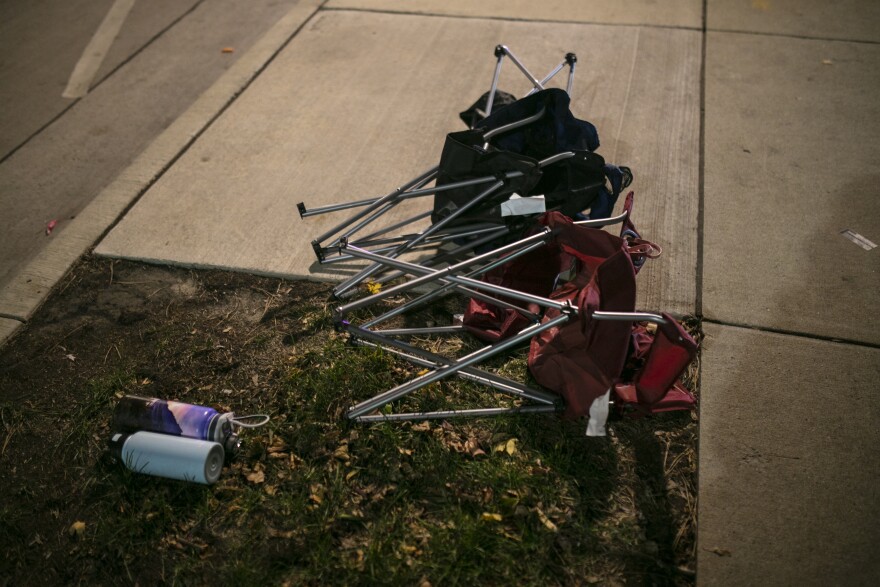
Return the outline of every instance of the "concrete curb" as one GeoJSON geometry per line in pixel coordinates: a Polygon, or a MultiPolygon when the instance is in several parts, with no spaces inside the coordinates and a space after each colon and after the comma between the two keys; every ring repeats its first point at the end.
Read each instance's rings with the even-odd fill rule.
{"type": "MultiPolygon", "coordinates": [[[[121,217],[190,146],[262,71],[312,17],[319,11],[325,0],[302,0],[280,20],[244,55],[238,60],[178,118],[163,132],[108,186],[24,268],[0,289],[0,314],[15,321],[26,322],[42,304],[55,286],[82,255],[92,248],[121,217]]],[[[0,347],[20,327],[14,324],[7,328],[5,318],[0,328],[0,347]]]]}
{"type": "Polygon", "coordinates": [[[5,317],[0,317],[0,349],[7,341],[11,340],[12,336],[17,333],[24,324],[23,322],[5,317]]]}

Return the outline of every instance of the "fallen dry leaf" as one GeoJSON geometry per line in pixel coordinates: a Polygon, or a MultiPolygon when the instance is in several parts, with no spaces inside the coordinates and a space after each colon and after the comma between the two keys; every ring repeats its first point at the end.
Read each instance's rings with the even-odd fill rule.
{"type": "Polygon", "coordinates": [[[246,474],[246,479],[252,483],[257,484],[263,483],[265,480],[265,473],[261,470],[257,470],[259,471],[254,471],[247,475],[246,474]]]}
{"type": "Polygon", "coordinates": [[[498,443],[493,448],[493,453],[505,452],[509,455],[514,455],[517,451],[516,444],[518,439],[512,438],[504,442],[498,443]]]}
{"type": "Polygon", "coordinates": [[[294,531],[291,530],[283,531],[270,527],[266,528],[266,532],[270,537],[275,538],[279,538],[288,539],[294,537],[294,531]]]}
{"type": "Polygon", "coordinates": [[[488,504],[494,497],[494,490],[490,487],[484,487],[481,491],[481,499],[484,504],[488,504]]]}
{"type": "Polygon", "coordinates": [[[705,549],[710,552],[722,557],[728,557],[732,556],[731,551],[717,547],[709,549],[705,549]]]}
{"type": "Polygon", "coordinates": [[[341,461],[346,461],[350,460],[350,456],[348,452],[348,447],[347,443],[343,443],[333,452],[333,457],[341,461]]]}
{"type": "Polygon", "coordinates": [[[503,518],[501,514],[485,512],[481,514],[481,520],[489,522],[501,522],[503,518]]]}
{"type": "Polygon", "coordinates": [[[555,523],[552,522],[540,508],[534,508],[539,520],[546,528],[552,532],[557,532],[558,528],[555,523]]]}
{"type": "Polygon", "coordinates": [[[516,453],[517,447],[516,449],[517,439],[513,438],[506,443],[505,450],[508,455],[512,455],[516,453]]]}
{"type": "Polygon", "coordinates": [[[323,496],[325,489],[321,484],[317,483],[312,483],[309,487],[310,492],[309,499],[314,505],[315,507],[323,503],[323,496]]]}
{"type": "Polygon", "coordinates": [[[83,536],[85,532],[86,526],[85,522],[81,521],[76,521],[69,527],[68,531],[69,535],[79,538],[83,536]]]}
{"type": "Polygon", "coordinates": [[[481,449],[480,448],[476,448],[470,453],[472,458],[476,458],[480,456],[487,456],[485,452],[481,449]]]}
{"type": "Polygon", "coordinates": [[[475,458],[478,456],[484,456],[487,454],[480,447],[477,438],[469,437],[464,443],[463,447],[463,451],[475,458]]]}

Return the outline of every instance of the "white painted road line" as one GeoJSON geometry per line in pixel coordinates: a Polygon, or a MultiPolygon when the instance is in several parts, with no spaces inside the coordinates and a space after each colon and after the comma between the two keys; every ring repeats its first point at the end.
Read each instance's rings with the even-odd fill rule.
{"type": "Polygon", "coordinates": [[[134,4],[135,0],[115,0],[113,5],[88,44],[70,76],[68,84],[61,97],[68,98],[79,98],[86,95],[108,51],[119,32],[127,16],[134,4]]]}

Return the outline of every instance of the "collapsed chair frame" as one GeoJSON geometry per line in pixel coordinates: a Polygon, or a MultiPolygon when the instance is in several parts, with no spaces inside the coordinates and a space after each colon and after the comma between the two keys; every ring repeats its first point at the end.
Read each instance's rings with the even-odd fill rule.
{"type": "MultiPolygon", "coordinates": [[[[519,222],[459,222],[498,192],[525,174],[517,169],[437,185],[442,162],[383,196],[307,209],[303,202],[296,205],[301,218],[348,210],[358,210],[313,240],[311,245],[320,265],[362,260],[369,263],[334,287],[333,298],[343,301],[357,293],[357,286],[368,280],[380,285],[408,275],[408,280],[338,307],[335,312],[337,328],[348,333],[351,344],[380,349],[427,370],[415,378],[350,407],[345,414],[348,419],[359,422],[440,419],[520,413],[558,413],[567,409],[563,397],[478,368],[477,364],[528,341],[546,331],[577,320],[653,323],[661,327],[676,323],[669,316],[646,312],[588,310],[568,301],[560,301],[478,280],[486,273],[546,245],[555,232],[547,227],[501,247],[496,243],[508,241],[527,227],[527,219],[519,222]],[[398,339],[416,335],[434,335],[466,331],[463,325],[422,328],[376,328],[383,322],[452,292],[525,316],[529,324],[511,336],[455,359],[443,356],[398,339]],[[495,407],[391,413],[385,410],[388,405],[431,384],[453,376],[488,386],[525,404],[508,407],[495,407]],[[391,210],[409,200],[430,196],[476,186],[480,192],[445,216],[437,219],[430,210],[362,235],[363,231],[391,210]],[[358,326],[345,319],[349,313],[369,306],[391,296],[406,293],[426,285],[433,288],[358,326]],[[440,253],[417,264],[400,259],[403,254],[422,251],[431,247],[444,247],[440,253]],[[433,223],[419,232],[396,234],[399,230],[430,217],[433,223]],[[558,312],[556,316],[548,318],[514,303],[519,302],[558,312]],[[492,246],[490,252],[478,252],[492,246]]],[[[573,52],[539,81],[505,45],[495,47],[496,63],[489,91],[469,111],[481,119],[491,116],[498,92],[498,83],[504,59],[509,59],[532,84],[527,96],[539,91],[567,65],[569,70],[566,94],[571,95],[577,58],[573,52]]],[[[492,139],[536,122],[547,113],[543,105],[530,115],[492,128],[477,128],[485,152],[492,139]]],[[[604,416],[600,414],[602,433],[613,391],[622,405],[631,406],[637,402],[635,385],[627,384],[622,392],[616,379],[604,394],[604,416]]],[[[619,216],[573,222],[585,228],[597,228],[623,222],[627,239],[638,236],[629,221],[630,201],[619,216]]],[[[535,160],[538,171],[577,156],[574,151],[566,150],[535,160]]],[[[685,394],[682,405],[694,399],[676,383],[674,387],[685,394]]],[[[593,424],[593,406],[590,406],[589,435],[593,424]]],[[[644,256],[633,264],[636,273],[644,260],[644,256]]],[[[599,214],[610,216],[610,206],[599,214]]],[[[620,193],[615,186],[614,199],[620,193]]]]}
{"type": "MultiPolygon", "coordinates": [[[[404,420],[440,419],[467,416],[484,416],[517,413],[546,413],[563,411],[565,407],[559,396],[523,385],[495,374],[472,368],[478,363],[526,342],[542,332],[580,318],[581,310],[569,301],[562,302],[473,279],[476,277],[545,245],[554,232],[546,227],[535,234],[481,255],[475,256],[440,270],[436,270],[376,254],[344,242],[340,245],[352,256],[417,276],[410,280],[337,308],[335,318],[341,329],[347,332],[355,344],[378,347],[428,369],[426,373],[351,407],[346,414],[347,418],[361,422],[404,420]],[[376,330],[371,327],[447,293],[451,290],[458,290],[466,295],[483,298],[495,305],[505,305],[531,317],[533,323],[509,339],[482,348],[458,359],[454,359],[428,352],[398,340],[393,337],[426,334],[441,334],[464,331],[463,326],[376,330]],[[533,401],[540,405],[397,413],[371,413],[426,386],[453,375],[458,375],[471,381],[489,386],[520,399],[533,401]],[[441,286],[359,326],[353,325],[344,319],[350,312],[367,307],[385,298],[406,292],[436,281],[441,286]],[[560,315],[541,323],[537,315],[486,294],[499,296],[558,310],[560,315]],[[460,272],[486,261],[490,262],[461,276],[460,272]]],[[[590,320],[605,321],[647,322],[662,325],[667,324],[667,318],[653,313],[592,311],[589,316],[590,320]]],[[[583,227],[598,227],[625,220],[628,212],[618,218],[576,222],[583,227]]]]}

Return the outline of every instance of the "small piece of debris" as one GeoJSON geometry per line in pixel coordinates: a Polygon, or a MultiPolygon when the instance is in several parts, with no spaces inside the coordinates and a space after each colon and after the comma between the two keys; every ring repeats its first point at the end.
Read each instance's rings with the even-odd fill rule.
{"type": "Polygon", "coordinates": [[[234,53],[235,49],[232,47],[225,47],[221,49],[221,52],[225,54],[229,54],[234,53]]]}
{"type": "Polygon", "coordinates": [[[56,226],[58,222],[58,220],[52,220],[48,222],[46,226],[45,233],[47,236],[51,233],[56,226]]]}

